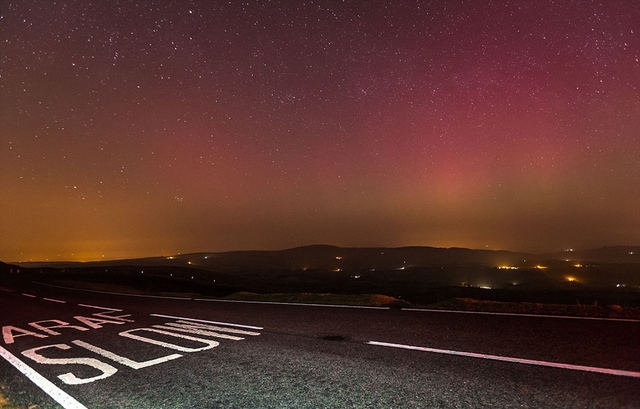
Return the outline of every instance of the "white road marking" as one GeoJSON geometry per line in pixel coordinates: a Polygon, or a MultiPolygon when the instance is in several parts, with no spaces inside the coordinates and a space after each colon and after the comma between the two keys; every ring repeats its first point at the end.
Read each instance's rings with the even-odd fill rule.
{"type": "Polygon", "coordinates": [[[84,304],[78,304],[78,306],[86,307],[91,308],[106,310],[115,311],[124,311],[121,309],[107,307],[104,307],[92,305],[84,304]]]}
{"type": "Polygon", "coordinates": [[[43,300],[45,300],[53,302],[62,303],[66,303],[66,301],[58,300],[57,299],[45,298],[43,296],[43,300]]]}
{"type": "Polygon", "coordinates": [[[257,304],[291,305],[296,306],[310,306],[321,307],[344,308],[367,309],[387,310],[391,307],[360,306],[350,305],[336,305],[326,304],[304,303],[269,302],[265,301],[252,301],[232,300],[216,299],[179,297],[161,296],[137,294],[131,294],[94,290],[82,289],[55,285],[39,282],[35,282],[38,284],[59,288],[81,291],[115,295],[148,298],[170,299],[192,301],[203,301],[226,302],[257,304]]]}
{"type": "Polygon", "coordinates": [[[509,313],[495,312],[471,311],[454,310],[434,309],[406,308],[402,308],[403,311],[435,312],[446,313],[472,314],[489,315],[511,316],[522,317],[554,318],[567,319],[597,320],[606,321],[635,322],[640,324],[640,320],[631,319],[613,318],[587,317],[552,315],[530,314],[509,313]]]}
{"type": "Polygon", "coordinates": [[[117,335],[165,347],[170,349],[174,349],[183,352],[197,352],[210,349],[218,346],[220,343],[217,341],[171,332],[153,328],[137,328],[121,332],[117,335]],[[135,331],[144,331],[171,336],[177,338],[181,338],[205,344],[205,347],[193,348],[187,347],[174,344],[154,339],[132,334],[135,331]]]}
{"type": "MultiPolygon", "coordinates": [[[[36,283],[48,286],[73,290],[99,293],[115,295],[130,296],[148,298],[159,298],[193,301],[224,302],[235,303],[262,304],[306,306],[342,308],[371,309],[387,310],[391,307],[360,306],[348,305],[336,305],[308,303],[293,303],[279,302],[257,301],[229,300],[221,299],[199,298],[174,297],[134,294],[119,293],[103,291],[83,289],[53,285],[40,282],[36,283]]],[[[640,323],[640,320],[631,319],[615,318],[585,317],[553,315],[525,314],[493,312],[469,311],[413,308],[400,308],[404,311],[438,312],[445,313],[475,314],[526,317],[552,318],[569,319],[595,320],[608,321],[631,322],[640,323]]],[[[22,294],[26,296],[35,297],[27,294],[22,294]]],[[[120,310],[113,309],[115,312],[120,310]]]]}
{"type": "Polygon", "coordinates": [[[58,375],[58,378],[68,385],[79,385],[93,382],[111,376],[117,372],[116,368],[112,366],[93,358],[80,357],[74,358],[49,358],[38,353],[38,351],[53,348],[63,350],[68,350],[72,348],[68,345],[64,344],[55,344],[29,349],[21,352],[21,354],[33,360],[38,363],[46,365],[62,365],[77,364],[89,366],[94,368],[103,373],[102,374],[87,378],[80,378],[70,372],[64,374],[58,375]]]}
{"type": "Polygon", "coordinates": [[[152,316],[164,318],[178,319],[182,320],[198,322],[213,324],[223,325],[242,328],[260,330],[265,329],[262,327],[252,326],[237,324],[213,321],[198,319],[167,315],[159,314],[149,314],[152,316]]]}
{"type": "Polygon", "coordinates": [[[219,331],[239,334],[243,335],[258,336],[261,334],[257,332],[253,332],[237,329],[222,327],[207,325],[202,323],[185,321],[178,320],[176,323],[167,323],[164,325],[178,326],[182,326],[186,325],[190,327],[195,327],[208,329],[214,331],[219,331]]]}
{"type": "Polygon", "coordinates": [[[151,327],[164,330],[191,333],[198,335],[202,335],[206,336],[219,338],[232,340],[236,341],[243,340],[244,338],[236,336],[209,331],[202,329],[195,328],[187,326],[183,327],[177,327],[161,325],[154,325],[151,327]]]}
{"type": "Polygon", "coordinates": [[[187,300],[188,302],[192,298],[184,297],[162,296],[150,295],[133,294],[113,293],[107,293],[110,294],[121,295],[138,297],[147,298],[169,299],[182,300],[187,300]]]}
{"type": "Polygon", "coordinates": [[[640,372],[629,371],[579,365],[566,364],[544,361],[516,358],[493,355],[448,350],[399,344],[374,341],[368,341],[367,344],[372,345],[389,347],[428,352],[477,358],[524,364],[543,366],[556,368],[567,369],[613,375],[629,377],[640,378],[640,372]]]}
{"type": "Polygon", "coordinates": [[[0,346],[0,355],[23,374],[64,408],[67,409],[87,409],[85,406],[52,383],[16,357],[7,350],[0,346]]]}
{"type": "Polygon", "coordinates": [[[13,326],[2,326],[2,333],[5,344],[11,344],[15,342],[15,338],[25,336],[32,336],[38,338],[47,338],[48,335],[41,334],[13,326]]]}
{"type": "Polygon", "coordinates": [[[47,286],[72,290],[97,293],[114,295],[125,296],[139,297],[146,298],[174,299],[179,300],[192,300],[192,298],[184,297],[157,296],[153,295],[135,294],[122,293],[105,291],[93,290],[61,286],[40,282],[33,282],[35,283],[47,286]]]}
{"type": "Polygon", "coordinates": [[[321,307],[344,308],[368,309],[387,310],[391,307],[360,306],[352,305],[338,305],[309,303],[285,302],[254,301],[235,300],[217,299],[213,299],[195,298],[194,301],[202,301],[223,302],[236,303],[259,304],[284,305],[295,306],[308,306],[321,307]]]}
{"type": "Polygon", "coordinates": [[[78,340],[74,340],[72,343],[93,352],[126,366],[137,370],[143,368],[158,364],[182,357],[182,354],[173,354],[150,360],[141,362],[134,361],[130,359],[85,342],[78,340]]]}
{"type": "Polygon", "coordinates": [[[53,332],[53,328],[59,329],[60,328],[72,328],[81,331],[89,331],[89,329],[84,327],[73,325],[68,325],[70,323],[59,320],[51,319],[53,320],[43,320],[29,323],[29,325],[41,331],[50,335],[60,335],[60,332],[54,331],[53,332]],[[45,323],[53,323],[58,325],[50,325],[48,326],[40,325],[45,323]]]}
{"type": "Polygon", "coordinates": [[[23,296],[34,298],[38,298],[34,295],[28,294],[26,293],[22,293],[23,296]]]}

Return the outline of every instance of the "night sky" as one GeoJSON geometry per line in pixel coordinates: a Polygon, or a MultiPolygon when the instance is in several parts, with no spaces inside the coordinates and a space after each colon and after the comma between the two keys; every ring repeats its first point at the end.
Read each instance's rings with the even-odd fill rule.
{"type": "Polygon", "coordinates": [[[4,1],[0,1],[0,260],[89,260],[247,249],[279,249],[319,243],[353,247],[414,245],[519,250],[536,252],[640,243],[640,2],[636,0],[572,1],[568,0],[370,1],[4,1]]]}

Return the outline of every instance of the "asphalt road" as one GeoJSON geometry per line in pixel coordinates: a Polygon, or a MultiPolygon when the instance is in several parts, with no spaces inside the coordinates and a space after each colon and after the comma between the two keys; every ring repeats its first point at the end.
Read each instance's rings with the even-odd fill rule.
{"type": "Polygon", "coordinates": [[[127,296],[61,289],[34,284],[23,288],[0,287],[0,324],[3,334],[0,344],[0,392],[13,403],[24,408],[449,408],[640,408],[640,322],[533,317],[400,310],[244,303],[127,296]]]}

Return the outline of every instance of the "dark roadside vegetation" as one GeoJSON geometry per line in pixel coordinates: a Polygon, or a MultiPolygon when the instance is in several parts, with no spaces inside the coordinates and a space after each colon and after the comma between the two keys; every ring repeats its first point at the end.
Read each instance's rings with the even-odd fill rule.
{"type": "Polygon", "coordinates": [[[343,304],[386,305],[393,307],[420,307],[527,313],[614,317],[640,319],[640,262],[636,262],[635,248],[608,248],[583,254],[571,254],[571,260],[564,254],[540,256],[505,252],[492,252],[463,249],[408,248],[404,249],[345,249],[328,246],[313,246],[279,252],[201,253],[157,258],[88,263],[34,263],[18,265],[0,264],[0,284],[11,281],[12,285],[25,285],[32,281],[91,290],[192,297],[220,297],[241,300],[338,303],[343,304]]]}

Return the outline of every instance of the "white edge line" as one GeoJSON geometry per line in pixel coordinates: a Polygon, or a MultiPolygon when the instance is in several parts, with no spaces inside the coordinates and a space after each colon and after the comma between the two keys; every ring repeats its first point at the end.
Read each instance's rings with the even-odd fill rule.
{"type": "Polygon", "coordinates": [[[78,306],[86,307],[91,308],[106,310],[115,311],[124,311],[121,309],[113,308],[97,306],[85,304],[78,304],[78,306]]]}
{"type": "Polygon", "coordinates": [[[262,327],[252,326],[237,324],[221,322],[212,321],[200,319],[188,318],[184,317],[174,316],[159,314],[149,314],[152,316],[166,318],[176,319],[180,319],[190,321],[206,323],[222,325],[250,329],[261,330],[265,329],[262,327]]]}
{"type": "Polygon", "coordinates": [[[35,283],[47,286],[72,290],[97,293],[114,295],[127,296],[139,297],[148,298],[174,299],[181,300],[192,300],[192,298],[184,297],[157,296],[152,295],[136,294],[132,294],[113,292],[95,290],[75,288],[71,287],[61,286],[45,283],[39,282],[35,282],[35,283]]]}
{"type": "Polygon", "coordinates": [[[38,298],[34,295],[29,294],[25,293],[22,293],[22,295],[27,297],[34,298],[38,298]]]}
{"type": "Polygon", "coordinates": [[[374,341],[368,341],[367,344],[372,345],[389,347],[428,352],[477,358],[533,365],[590,372],[627,377],[640,378],[640,372],[586,366],[525,359],[475,353],[448,350],[399,344],[374,341]]]}
{"type": "MultiPolygon", "coordinates": [[[[188,300],[186,301],[192,300],[192,298],[186,297],[161,296],[150,295],[136,294],[128,294],[120,293],[108,292],[104,292],[108,294],[119,295],[132,296],[136,297],[151,298],[167,299],[184,300],[188,300]]],[[[95,291],[98,292],[100,291],[95,291]]]]}
{"type": "Polygon", "coordinates": [[[451,310],[437,309],[406,308],[405,308],[402,308],[403,311],[414,311],[431,312],[450,313],[469,314],[492,315],[506,316],[527,317],[552,318],[569,319],[594,320],[607,321],[632,322],[640,323],[640,320],[631,319],[615,318],[593,317],[568,316],[558,315],[527,314],[494,312],[476,311],[451,310]]]}
{"type": "Polygon", "coordinates": [[[0,355],[5,359],[58,403],[66,409],[87,409],[85,406],[72,397],[45,378],[0,345],[0,355]]]}
{"type": "Polygon", "coordinates": [[[198,298],[178,297],[160,296],[136,294],[132,294],[93,290],[61,286],[46,283],[36,282],[39,284],[52,287],[68,289],[72,290],[90,292],[124,296],[128,296],[148,298],[175,299],[180,300],[227,302],[261,304],[288,305],[301,306],[331,307],[338,308],[376,309],[383,310],[387,310],[391,307],[360,306],[346,305],[312,304],[314,303],[294,303],[278,302],[256,301],[231,300],[217,299],[198,298]]]}
{"type": "Polygon", "coordinates": [[[41,299],[53,302],[62,303],[66,303],[66,301],[54,299],[48,298],[44,298],[44,297],[41,299]]]}
{"type": "MultiPolygon", "coordinates": [[[[285,305],[342,308],[371,309],[384,310],[390,309],[390,307],[361,306],[345,305],[315,304],[313,303],[293,303],[279,302],[257,301],[233,300],[197,298],[179,297],[160,296],[137,294],[132,294],[93,290],[53,285],[48,283],[36,282],[39,284],[52,287],[81,291],[124,296],[129,296],[147,298],[186,300],[216,302],[259,304],[285,305]]],[[[551,318],[570,319],[595,320],[607,321],[630,322],[640,323],[640,320],[616,318],[584,317],[571,316],[528,314],[489,312],[434,309],[408,308],[400,308],[404,311],[415,311],[430,312],[449,313],[472,314],[525,317],[551,318]]],[[[22,294],[29,297],[37,297],[27,294],[22,294]]],[[[111,310],[118,311],[118,309],[107,308],[111,310]]],[[[54,300],[43,298],[50,301],[54,300]]],[[[60,303],[65,301],[56,301],[60,303]]]]}
{"type": "Polygon", "coordinates": [[[237,303],[260,304],[282,305],[303,306],[328,307],[339,308],[373,309],[384,310],[390,309],[390,307],[361,306],[349,305],[342,305],[320,304],[311,303],[283,302],[258,301],[254,301],[217,299],[213,299],[195,298],[194,301],[203,301],[222,302],[237,303]]]}

